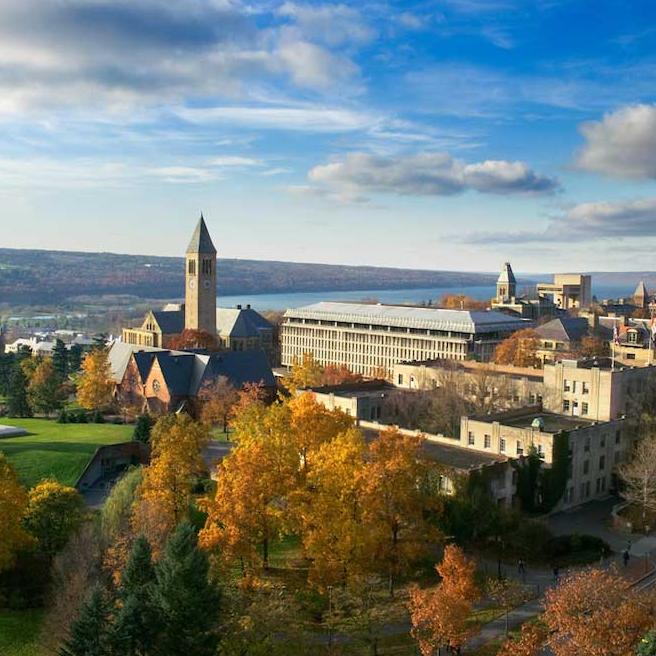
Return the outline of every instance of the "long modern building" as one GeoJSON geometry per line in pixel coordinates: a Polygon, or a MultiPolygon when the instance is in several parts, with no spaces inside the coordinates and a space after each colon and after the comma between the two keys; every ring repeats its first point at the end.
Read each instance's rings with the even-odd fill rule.
{"type": "Polygon", "coordinates": [[[367,376],[384,374],[391,375],[395,364],[406,361],[441,359],[490,361],[496,345],[512,333],[531,324],[525,320],[515,318],[499,312],[452,310],[417,307],[333,302],[322,302],[286,311],[281,329],[281,358],[283,366],[290,366],[301,359],[305,353],[311,353],[321,365],[345,365],[354,372],[367,376]]]}

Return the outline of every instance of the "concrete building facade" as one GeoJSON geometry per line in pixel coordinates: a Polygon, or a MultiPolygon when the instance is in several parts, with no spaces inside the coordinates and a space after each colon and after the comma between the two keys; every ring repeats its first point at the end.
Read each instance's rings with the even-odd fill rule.
{"type": "Polygon", "coordinates": [[[580,274],[555,274],[552,283],[538,283],[536,288],[538,296],[547,297],[551,297],[555,306],[560,309],[567,310],[590,307],[592,300],[592,295],[591,276],[580,274]]]}
{"type": "Polygon", "coordinates": [[[286,311],[281,329],[281,361],[283,366],[291,366],[302,358],[305,353],[311,353],[321,365],[346,365],[351,371],[367,376],[380,375],[391,376],[395,364],[409,360],[427,360],[439,358],[457,360],[475,359],[482,361],[490,360],[498,343],[517,330],[527,326],[528,322],[496,312],[481,312],[353,303],[323,302],[286,311]]]}

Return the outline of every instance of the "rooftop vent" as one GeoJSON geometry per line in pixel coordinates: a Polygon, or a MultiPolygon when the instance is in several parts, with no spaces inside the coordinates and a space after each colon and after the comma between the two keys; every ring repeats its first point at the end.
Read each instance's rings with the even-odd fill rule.
{"type": "Polygon", "coordinates": [[[535,417],[531,423],[531,427],[538,430],[543,431],[544,427],[544,422],[543,418],[539,417],[535,417]]]}

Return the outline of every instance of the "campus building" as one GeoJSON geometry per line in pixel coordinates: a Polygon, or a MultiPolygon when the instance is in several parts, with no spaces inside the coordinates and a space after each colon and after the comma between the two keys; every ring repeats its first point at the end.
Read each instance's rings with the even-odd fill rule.
{"type": "Polygon", "coordinates": [[[552,283],[539,283],[536,288],[538,296],[543,297],[550,297],[554,305],[561,310],[569,310],[589,307],[592,302],[592,287],[590,275],[574,274],[555,274],[552,283]]]}
{"type": "Polygon", "coordinates": [[[566,481],[558,507],[562,509],[570,508],[593,499],[607,496],[611,490],[616,490],[615,467],[628,458],[633,446],[632,434],[626,427],[624,418],[601,422],[543,411],[540,405],[491,415],[468,417],[462,417],[460,445],[473,451],[502,455],[516,459],[526,456],[531,449],[535,450],[547,468],[561,467],[566,469],[566,481]]]}
{"type": "Polygon", "coordinates": [[[528,326],[526,321],[497,312],[454,310],[385,305],[332,302],[322,302],[286,311],[281,328],[281,361],[283,366],[291,366],[309,352],[321,365],[345,365],[352,371],[367,376],[379,375],[390,376],[396,363],[412,360],[429,360],[439,358],[455,360],[490,360],[498,343],[517,330],[528,326]]]}

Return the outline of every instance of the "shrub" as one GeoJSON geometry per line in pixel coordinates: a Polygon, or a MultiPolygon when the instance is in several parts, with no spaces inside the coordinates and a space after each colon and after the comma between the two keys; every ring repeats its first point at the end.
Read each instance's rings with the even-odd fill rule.
{"type": "Polygon", "coordinates": [[[545,543],[543,549],[546,558],[556,563],[559,563],[564,561],[570,564],[582,564],[592,562],[602,557],[607,557],[611,552],[609,545],[603,540],[595,536],[574,534],[554,537],[545,543]]]}
{"type": "Polygon", "coordinates": [[[56,421],[61,424],[68,423],[69,421],[69,416],[65,409],[61,409],[59,413],[56,421]]]}
{"type": "Polygon", "coordinates": [[[102,412],[98,410],[96,410],[92,415],[92,422],[97,424],[101,424],[105,423],[105,419],[104,416],[102,412]]]}

